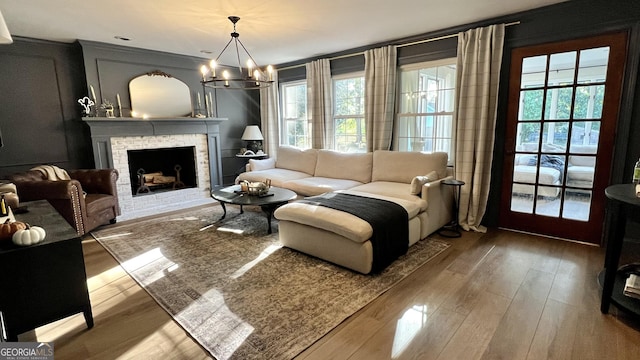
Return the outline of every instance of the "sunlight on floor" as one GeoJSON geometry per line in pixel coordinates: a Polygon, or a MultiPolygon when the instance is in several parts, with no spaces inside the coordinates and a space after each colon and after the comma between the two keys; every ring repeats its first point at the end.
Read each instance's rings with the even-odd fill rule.
{"type": "Polygon", "coordinates": [[[147,268],[145,270],[146,276],[141,281],[142,285],[147,286],[165,276],[165,272],[171,272],[178,268],[178,265],[165,257],[159,248],[155,248],[144,253],[122,263],[123,268],[130,272],[139,271],[143,268],[147,268]]]}
{"type": "Polygon", "coordinates": [[[246,340],[255,329],[251,325],[240,318],[231,310],[226,305],[223,294],[214,289],[210,289],[192,302],[189,306],[176,315],[177,320],[183,314],[207,314],[207,318],[201,318],[199,327],[193,331],[195,334],[206,333],[215,340],[216,345],[224,358],[229,358],[246,340]]]}
{"type": "MultiPolygon", "coordinates": [[[[87,283],[90,294],[92,310],[94,319],[97,319],[119,308],[121,303],[127,301],[127,297],[130,297],[143,289],[132,281],[122,283],[121,280],[126,274],[124,270],[118,265],[111,268],[99,274],[87,279],[87,283]]],[[[62,337],[75,333],[81,333],[86,327],[85,319],[81,312],[72,316],[56,321],[35,329],[34,338],[20,340],[35,341],[55,341],[62,337]]]]}
{"type": "Polygon", "coordinates": [[[200,218],[193,216],[187,216],[183,217],[178,217],[165,220],[165,221],[169,222],[178,221],[196,221],[201,220],[200,218]]]}
{"type": "Polygon", "coordinates": [[[244,230],[242,229],[237,229],[225,227],[219,227],[217,230],[217,231],[229,233],[232,233],[240,235],[244,234],[244,230]]]}
{"type": "Polygon", "coordinates": [[[261,261],[266,258],[278,249],[282,247],[281,245],[271,245],[265,249],[257,258],[248,263],[244,265],[233,274],[231,276],[232,279],[237,279],[261,261]]]}
{"type": "MultiPolygon", "coordinates": [[[[101,235],[100,240],[103,241],[115,238],[125,237],[134,234],[130,232],[126,233],[121,233],[108,236],[102,236],[101,235]]],[[[94,238],[95,240],[95,235],[94,238]]]]}
{"type": "Polygon", "coordinates": [[[427,311],[427,305],[415,305],[404,313],[402,317],[398,320],[392,348],[392,358],[398,358],[410,344],[418,333],[427,325],[428,318],[427,311]]]}

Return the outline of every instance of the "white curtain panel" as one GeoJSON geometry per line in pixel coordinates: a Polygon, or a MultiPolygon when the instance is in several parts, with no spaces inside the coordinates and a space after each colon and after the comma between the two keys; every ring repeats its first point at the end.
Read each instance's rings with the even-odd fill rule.
{"type": "Polygon", "coordinates": [[[394,115],[397,69],[397,50],[395,46],[389,46],[378,48],[365,51],[365,115],[367,146],[367,151],[371,152],[375,150],[390,150],[391,145],[394,115]]]}
{"type": "Polygon", "coordinates": [[[264,151],[272,157],[277,157],[277,150],[280,143],[280,137],[279,120],[280,116],[279,95],[278,76],[277,71],[273,71],[272,75],[273,83],[270,87],[260,89],[261,130],[264,138],[263,145],[264,151]]]}
{"type": "Polygon", "coordinates": [[[456,129],[455,178],[466,183],[461,189],[459,216],[459,222],[463,229],[485,232],[486,228],[479,225],[485,213],[491,179],[491,169],[494,143],[500,70],[503,52],[504,34],[504,24],[468,30],[458,35],[457,63],[456,129]]]}
{"type": "Polygon", "coordinates": [[[332,106],[333,96],[330,65],[330,60],[326,59],[320,59],[306,64],[307,90],[307,105],[308,109],[307,114],[312,124],[312,148],[319,149],[334,149],[334,128],[332,110],[332,106]]]}

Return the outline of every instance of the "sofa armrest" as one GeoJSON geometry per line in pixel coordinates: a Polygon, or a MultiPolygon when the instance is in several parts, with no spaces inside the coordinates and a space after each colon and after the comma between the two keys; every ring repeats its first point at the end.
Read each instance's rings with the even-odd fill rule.
{"type": "Polygon", "coordinates": [[[446,179],[453,179],[452,175],[423,185],[421,197],[427,201],[427,211],[433,227],[431,230],[437,229],[449,223],[453,219],[454,193],[454,187],[452,186],[443,185],[442,181],[446,179]]]}
{"type": "Polygon", "coordinates": [[[116,182],[118,178],[118,171],[115,169],[83,169],[81,170],[74,170],[69,173],[70,177],[78,181],[82,184],[82,188],[88,193],[116,195],[116,182]]]}
{"type": "Polygon", "coordinates": [[[447,177],[423,184],[422,186],[421,197],[424,201],[425,199],[429,203],[430,197],[435,196],[436,192],[439,193],[442,191],[447,189],[442,188],[446,187],[441,184],[443,180],[449,179],[453,179],[452,175],[447,177]]]}

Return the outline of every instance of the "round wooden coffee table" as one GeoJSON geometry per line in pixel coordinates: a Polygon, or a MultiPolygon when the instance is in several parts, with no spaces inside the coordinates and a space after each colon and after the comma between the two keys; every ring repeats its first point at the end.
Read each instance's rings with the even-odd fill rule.
{"type": "Polygon", "coordinates": [[[296,193],[290,190],[271,186],[266,196],[258,196],[250,195],[241,192],[240,185],[234,185],[228,187],[213,189],[210,196],[221,204],[224,213],[220,220],[224,219],[227,213],[225,204],[232,204],[240,206],[240,213],[243,214],[243,206],[260,206],[267,218],[268,228],[268,234],[272,233],[271,223],[273,212],[280,206],[296,198],[296,193]]]}

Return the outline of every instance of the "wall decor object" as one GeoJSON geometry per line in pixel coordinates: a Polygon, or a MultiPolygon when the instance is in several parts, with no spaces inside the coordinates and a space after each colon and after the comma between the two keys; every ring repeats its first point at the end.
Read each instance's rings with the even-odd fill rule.
{"type": "Polygon", "coordinates": [[[191,93],[187,84],[171,75],[161,71],[156,70],[139,76],[133,79],[129,83],[129,88],[132,110],[144,118],[163,118],[190,117],[192,112],[191,93]]]}

